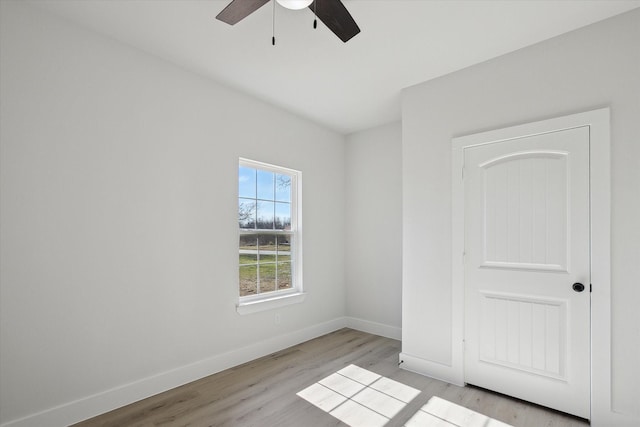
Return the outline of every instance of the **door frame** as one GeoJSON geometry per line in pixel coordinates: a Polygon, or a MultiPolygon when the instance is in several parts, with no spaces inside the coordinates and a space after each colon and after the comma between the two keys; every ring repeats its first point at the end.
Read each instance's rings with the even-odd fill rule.
{"type": "Polygon", "coordinates": [[[590,138],[589,149],[590,165],[590,252],[591,282],[593,289],[591,295],[591,364],[591,425],[603,424],[611,412],[611,334],[610,245],[610,180],[610,111],[608,107],[595,110],[468,135],[453,138],[452,143],[452,324],[452,369],[457,374],[454,383],[465,384],[464,363],[464,271],[463,255],[465,238],[464,221],[464,149],[471,147],[580,127],[588,126],[590,138]]]}

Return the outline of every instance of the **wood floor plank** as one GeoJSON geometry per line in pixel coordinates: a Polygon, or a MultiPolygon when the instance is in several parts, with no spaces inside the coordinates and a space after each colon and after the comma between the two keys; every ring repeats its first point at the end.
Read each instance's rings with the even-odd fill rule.
{"type": "Polygon", "coordinates": [[[300,391],[345,367],[352,364],[419,390],[420,394],[410,402],[385,425],[388,427],[401,427],[433,396],[437,396],[480,413],[518,427],[547,426],[583,427],[589,425],[585,421],[474,387],[458,387],[398,368],[397,361],[401,346],[399,341],[385,338],[346,328],[204,378],[77,424],[77,427],[117,427],[240,426],[244,427],[345,426],[342,422],[296,395],[300,391]]]}

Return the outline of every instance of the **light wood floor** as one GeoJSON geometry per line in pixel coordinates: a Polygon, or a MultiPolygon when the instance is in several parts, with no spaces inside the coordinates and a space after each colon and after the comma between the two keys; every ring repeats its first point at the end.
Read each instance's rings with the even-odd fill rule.
{"type": "Polygon", "coordinates": [[[401,426],[434,395],[515,426],[583,427],[589,425],[586,421],[473,387],[458,387],[398,368],[397,363],[401,342],[349,329],[343,329],[160,394],[80,423],[75,426],[264,426],[343,426],[346,425],[296,395],[301,390],[350,364],[356,365],[420,390],[420,394],[386,425],[390,427],[401,426]]]}

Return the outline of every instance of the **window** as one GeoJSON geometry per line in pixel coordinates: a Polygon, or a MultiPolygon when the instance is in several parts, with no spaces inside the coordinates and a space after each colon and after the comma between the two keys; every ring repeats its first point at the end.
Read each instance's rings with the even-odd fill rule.
{"type": "Polygon", "coordinates": [[[253,303],[294,294],[301,293],[301,251],[299,202],[300,180],[301,172],[240,158],[238,173],[238,213],[239,235],[239,288],[240,304],[253,303]]]}

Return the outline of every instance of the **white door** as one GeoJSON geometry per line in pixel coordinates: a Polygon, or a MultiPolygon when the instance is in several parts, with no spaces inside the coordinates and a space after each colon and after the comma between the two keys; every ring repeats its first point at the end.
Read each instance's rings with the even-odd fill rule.
{"type": "Polygon", "coordinates": [[[465,284],[465,382],[585,418],[590,418],[590,321],[589,128],[586,126],[464,148],[465,236],[464,276],[465,284]]]}

